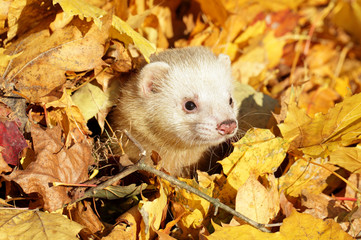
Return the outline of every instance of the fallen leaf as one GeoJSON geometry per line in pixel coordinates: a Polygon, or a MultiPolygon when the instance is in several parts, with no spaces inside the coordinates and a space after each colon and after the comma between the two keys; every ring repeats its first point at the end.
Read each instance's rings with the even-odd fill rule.
{"type": "Polygon", "coordinates": [[[344,168],[353,173],[361,173],[361,147],[359,143],[356,147],[341,147],[334,151],[330,154],[330,163],[332,163],[339,166],[344,168]]]}
{"type": "Polygon", "coordinates": [[[349,2],[337,1],[336,5],[333,10],[332,13],[332,19],[334,23],[352,33],[357,39],[361,39],[361,35],[359,31],[357,31],[358,26],[361,24],[361,4],[359,1],[349,2]]]}
{"type": "Polygon", "coordinates": [[[9,70],[4,78],[6,88],[10,90],[13,83],[19,91],[29,99],[34,102],[41,101],[42,97],[59,88],[65,81],[65,72],[70,70],[75,71],[82,71],[91,69],[103,63],[101,58],[104,53],[104,44],[108,35],[108,28],[109,24],[104,24],[101,31],[95,24],[90,24],[90,29],[85,35],[75,26],[68,26],[62,29],[56,31],[51,34],[48,29],[30,35],[23,39],[18,39],[20,40],[7,49],[6,54],[12,55],[17,54],[22,50],[22,54],[12,60],[9,64],[9,70]],[[47,81],[50,76],[52,81],[47,81]]]}
{"type": "Polygon", "coordinates": [[[266,28],[266,24],[265,21],[257,21],[256,23],[248,27],[240,36],[236,38],[234,42],[240,44],[245,42],[252,38],[259,36],[261,34],[263,34],[266,28]]]}
{"type": "Polygon", "coordinates": [[[89,231],[91,232],[89,233],[95,233],[102,230],[104,227],[92,208],[90,203],[86,201],[82,201],[84,202],[77,202],[76,204],[72,205],[68,205],[65,211],[68,211],[68,216],[69,218],[87,228],[82,230],[89,231]]]}
{"type": "Polygon", "coordinates": [[[120,224],[117,224],[110,234],[103,238],[105,240],[123,240],[136,239],[138,238],[138,234],[140,231],[140,223],[142,220],[142,215],[140,214],[138,206],[134,206],[126,212],[120,216],[118,217],[117,222],[120,224]]]}
{"type": "Polygon", "coordinates": [[[14,165],[14,166],[18,165],[19,161],[19,154],[22,150],[28,146],[22,134],[19,129],[19,123],[15,119],[11,119],[10,115],[12,111],[4,105],[6,104],[0,103],[0,154],[3,160],[8,164],[14,165]]]}
{"type": "Polygon", "coordinates": [[[313,194],[308,192],[307,188],[302,191],[301,202],[302,206],[308,208],[303,212],[311,215],[316,218],[321,219],[335,219],[339,222],[341,216],[343,216],[349,212],[345,206],[339,201],[335,201],[335,198],[322,193],[313,194]]]}
{"type": "Polygon", "coordinates": [[[115,105],[117,100],[119,90],[119,86],[116,80],[105,92],[98,87],[90,83],[85,85],[73,94],[71,98],[76,106],[77,106],[84,117],[85,123],[90,119],[95,116],[102,121],[98,125],[103,129],[104,124],[104,120],[107,114],[111,109],[111,107],[115,105]]]}
{"type": "MultiPolygon", "coordinates": [[[[152,201],[146,200],[141,200],[139,204],[139,212],[140,212],[142,216],[141,231],[145,235],[146,239],[148,239],[156,233],[154,231],[159,229],[161,222],[164,218],[164,211],[166,208],[168,204],[167,196],[161,184],[159,192],[159,197],[152,201]]],[[[144,239],[142,235],[140,233],[140,239],[144,239]]]]}
{"type": "Polygon", "coordinates": [[[204,236],[205,239],[211,240],[226,239],[230,240],[235,239],[239,239],[240,235],[244,239],[275,239],[279,240],[294,239],[319,239],[326,240],[353,239],[351,236],[344,232],[336,222],[330,219],[323,220],[315,218],[309,214],[294,212],[289,217],[285,218],[279,232],[273,233],[266,233],[259,230],[248,225],[237,226],[233,227],[221,227],[213,223],[216,232],[208,236],[204,236]]]}
{"type": "Polygon", "coordinates": [[[156,49],[154,45],[144,38],[138,33],[132,29],[129,25],[118,17],[117,16],[113,16],[112,25],[116,31],[112,31],[112,37],[119,40],[123,42],[127,45],[130,43],[134,43],[135,47],[140,51],[148,62],[149,62],[149,58],[151,54],[155,52],[156,49]]]}
{"type": "Polygon", "coordinates": [[[213,23],[223,26],[227,18],[228,14],[228,13],[224,6],[222,1],[212,0],[208,1],[204,0],[197,0],[199,3],[201,7],[203,12],[208,16],[213,23]]]}
{"type": "Polygon", "coordinates": [[[249,225],[236,226],[226,227],[222,227],[214,223],[213,222],[213,226],[215,230],[211,235],[207,236],[203,236],[204,239],[211,240],[219,240],[223,239],[232,240],[236,240],[240,239],[240,237],[243,239],[255,240],[259,239],[276,240],[283,240],[287,239],[282,236],[280,232],[274,233],[268,233],[262,232],[259,230],[249,225]]]}
{"type": "Polygon", "coordinates": [[[323,219],[318,219],[308,214],[300,213],[294,211],[288,218],[284,219],[283,224],[280,228],[280,231],[285,238],[286,239],[313,239],[328,240],[353,239],[350,235],[342,231],[341,227],[335,221],[331,219],[321,220],[323,219]]]}
{"type": "Polygon", "coordinates": [[[288,110],[287,116],[284,123],[278,125],[284,138],[292,142],[292,147],[301,149],[303,153],[316,157],[321,156],[326,156],[331,152],[338,149],[341,146],[347,146],[359,142],[359,135],[357,130],[360,127],[361,109],[358,105],[361,100],[361,94],[357,94],[350,97],[345,98],[343,102],[336,104],[335,107],[330,109],[327,114],[315,114],[315,117],[312,119],[305,114],[304,110],[298,108],[294,103],[290,103],[288,110]]]}
{"type": "Polygon", "coordinates": [[[47,103],[45,106],[48,109],[50,109],[47,114],[48,117],[47,122],[48,126],[52,127],[53,126],[60,125],[65,133],[65,146],[70,146],[73,139],[76,143],[78,141],[82,141],[90,131],[89,131],[83,116],[79,109],[73,102],[71,97],[66,89],[64,89],[62,97],[58,100],[47,103]],[[80,132],[80,137],[74,132],[80,132]]]}
{"type": "Polygon", "coordinates": [[[78,239],[77,235],[83,226],[66,218],[62,215],[55,213],[47,213],[36,210],[3,209],[0,212],[0,234],[2,239],[78,239]]]}
{"type": "Polygon", "coordinates": [[[279,195],[278,191],[274,177],[270,174],[268,181],[265,185],[269,186],[266,187],[260,183],[254,175],[251,175],[243,185],[238,189],[236,199],[236,211],[261,224],[266,224],[276,217],[280,209],[279,205],[279,195]]]}
{"type": "Polygon", "coordinates": [[[293,163],[287,173],[283,176],[279,178],[279,191],[284,191],[286,195],[289,195],[294,197],[298,197],[301,193],[303,189],[307,189],[311,193],[316,194],[320,194],[327,186],[327,177],[331,175],[333,171],[337,170],[336,166],[326,163],[327,161],[320,158],[312,160],[323,167],[318,166],[308,162],[306,160],[300,159],[293,163]]]}
{"type": "Polygon", "coordinates": [[[59,186],[49,187],[49,183],[55,182],[72,183],[80,183],[88,179],[88,166],[92,163],[91,148],[87,143],[77,143],[67,149],[61,141],[61,131],[60,127],[54,127],[45,131],[36,125],[32,125],[31,134],[33,139],[34,149],[37,157],[35,162],[30,163],[28,167],[24,170],[15,170],[9,175],[3,177],[8,181],[12,180],[19,184],[27,194],[34,193],[39,193],[43,201],[43,208],[48,211],[53,211],[62,207],[71,200],[68,194],[70,188],[59,186]]]}
{"type": "Polygon", "coordinates": [[[133,196],[139,195],[141,192],[147,188],[147,184],[145,183],[140,184],[142,185],[136,186],[135,184],[131,184],[127,186],[109,186],[101,190],[96,191],[95,193],[90,195],[89,197],[95,197],[112,200],[122,198],[129,198],[133,196]]]}
{"type": "Polygon", "coordinates": [[[219,162],[222,165],[224,173],[227,177],[227,182],[233,189],[224,190],[223,197],[230,194],[230,199],[234,198],[236,192],[247,180],[251,174],[255,175],[256,177],[275,172],[285,157],[288,147],[288,143],[282,139],[274,136],[269,130],[255,129],[250,129],[243,138],[236,143],[234,143],[234,150],[230,156],[219,162]]]}
{"type": "Polygon", "coordinates": [[[98,28],[102,28],[102,23],[101,19],[105,14],[106,16],[107,12],[95,6],[90,4],[86,1],[80,0],[53,0],[54,5],[58,3],[67,15],[72,16],[77,15],[80,19],[87,18],[92,18],[95,24],[98,28]]]}

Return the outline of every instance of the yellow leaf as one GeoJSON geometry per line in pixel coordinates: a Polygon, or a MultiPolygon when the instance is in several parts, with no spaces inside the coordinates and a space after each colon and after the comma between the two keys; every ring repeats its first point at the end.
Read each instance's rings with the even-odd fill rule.
{"type": "Polygon", "coordinates": [[[203,236],[205,239],[210,240],[225,240],[223,239],[232,240],[246,239],[249,240],[257,240],[261,239],[270,240],[283,240],[290,239],[283,236],[278,232],[276,233],[266,233],[259,230],[249,225],[245,225],[232,227],[222,227],[214,223],[213,222],[213,226],[215,230],[211,235],[207,236],[203,236]]]}
{"type": "Polygon", "coordinates": [[[239,78],[242,83],[248,84],[251,78],[260,76],[263,72],[267,70],[266,51],[264,48],[256,45],[252,45],[244,49],[244,53],[232,66],[232,73],[235,78],[238,79],[236,76],[240,76],[239,78]]]}
{"type": "Polygon", "coordinates": [[[337,3],[332,13],[332,19],[334,23],[343,28],[347,31],[352,33],[356,38],[360,39],[361,37],[361,32],[359,31],[359,27],[361,24],[361,2],[360,0],[357,0],[353,1],[337,1],[337,3]]]}
{"type": "MultiPolygon", "coordinates": [[[[285,191],[286,194],[294,197],[298,197],[303,189],[307,189],[307,191],[314,194],[318,194],[322,192],[327,186],[326,179],[333,173],[321,167],[308,162],[304,160],[300,159],[294,163],[286,174],[279,179],[279,191],[285,191]]],[[[331,171],[334,171],[338,168],[330,164],[325,163],[321,158],[313,160],[313,161],[324,166],[331,171]]]]}
{"type": "Polygon", "coordinates": [[[71,98],[76,106],[77,106],[84,117],[85,121],[87,121],[99,113],[104,113],[105,110],[108,109],[115,104],[115,99],[117,95],[116,91],[119,91],[119,88],[116,89],[117,85],[111,85],[109,89],[105,92],[100,88],[90,83],[84,86],[74,93],[71,98]]]}
{"type": "Polygon", "coordinates": [[[222,227],[213,223],[213,225],[215,232],[208,236],[202,236],[206,239],[211,240],[219,240],[223,239],[232,240],[244,239],[251,240],[265,239],[272,240],[286,240],[290,239],[305,240],[315,239],[324,240],[352,240],[353,238],[342,230],[339,224],[331,219],[321,220],[323,219],[318,219],[308,214],[293,211],[291,215],[284,220],[279,232],[273,233],[266,233],[259,230],[248,225],[237,226],[233,227],[222,227]]]}
{"type": "Polygon", "coordinates": [[[266,25],[265,21],[257,21],[257,22],[246,29],[240,36],[235,39],[234,43],[243,43],[247,41],[251,38],[253,38],[261,34],[265,31],[266,27],[266,25]]]}
{"type": "Polygon", "coordinates": [[[118,17],[117,16],[113,16],[112,23],[112,25],[116,31],[112,31],[112,37],[117,39],[125,43],[125,44],[134,43],[135,47],[144,55],[145,59],[149,62],[149,58],[151,54],[155,52],[156,49],[155,46],[143,37],[137,32],[132,29],[129,25],[118,17]]]}
{"type": "Polygon", "coordinates": [[[360,142],[359,130],[361,126],[361,94],[357,94],[353,96],[345,98],[343,102],[335,105],[335,107],[330,109],[326,115],[319,113],[312,119],[305,114],[304,110],[298,108],[294,102],[290,103],[287,115],[284,123],[278,125],[284,138],[292,142],[293,148],[300,148],[306,154],[316,157],[320,156],[323,157],[328,156],[329,152],[336,150],[340,146],[348,146],[355,143],[360,142]]]}
{"type": "Polygon", "coordinates": [[[330,155],[330,163],[332,163],[339,166],[344,168],[349,171],[353,173],[361,173],[361,146],[357,145],[356,147],[341,147],[335,151],[333,151],[330,155]]]}
{"type": "Polygon", "coordinates": [[[48,112],[48,120],[49,120],[48,124],[51,126],[55,126],[58,124],[60,124],[65,133],[66,137],[65,145],[70,147],[71,141],[71,132],[75,129],[77,129],[84,134],[89,132],[87,127],[86,122],[78,107],[74,104],[69,94],[68,94],[66,90],[63,93],[62,97],[58,100],[45,104],[45,107],[48,108],[52,107],[55,108],[48,112]]]}
{"type": "Polygon", "coordinates": [[[276,67],[280,62],[281,58],[283,54],[283,48],[286,43],[287,42],[283,39],[277,38],[274,36],[274,31],[270,31],[265,37],[263,41],[264,47],[266,51],[267,54],[268,66],[269,69],[276,67]]]}
{"type": "Polygon", "coordinates": [[[10,61],[15,58],[19,56],[22,52],[12,55],[8,55],[4,54],[4,51],[7,49],[1,48],[0,49],[0,72],[2,76],[4,72],[3,70],[7,67],[7,66],[10,61]]]}
{"type": "Polygon", "coordinates": [[[267,184],[262,185],[257,179],[255,175],[251,175],[246,182],[238,190],[236,200],[236,211],[259,223],[267,224],[272,219],[278,214],[280,208],[279,201],[279,193],[276,185],[274,176],[270,175],[268,179],[264,179],[267,184]],[[267,189],[264,185],[268,185],[267,189]]]}
{"type": "Polygon", "coordinates": [[[0,238],[3,239],[78,239],[77,235],[83,227],[81,225],[66,218],[62,215],[54,213],[47,213],[34,210],[3,209],[0,212],[0,238]]]}
{"type": "MultiPolygon", "coordinates": [[[[185,228],[191,228],[195,229],[200,227],[204,219],[207,214],[210,207],[210,203],[206,200],[192,193],[191,193],[184,189],[178,189],[176,192],[175,201],[181,203],[186,209],[186,215],[180,220],[182,224],[185,228]]],[[[213,196],[214,182],[209,178],[208,174],[199,172],[200,176],[201,176],[199,185],[194,179],[179,179],[185,182],[189,185],[201,191],[210,196],[213,196]]]]}
{"type": "Polygon", "coordinates": [[[221,25],[223,26],[229,14],[228,13],[224,6],[222,1],[214,0],[197,0],[199,3],[203,12],[209,17],[211,21],[219,25],[221,25]]]}
{"type": "Polygon", "coordinates": [[[58,3],[64,11],[66,13],[71,16],[78,15],[80,19],[87,18],[92,18],[95,24],[100,28],[102,25],[102,21],[100,20],[103,16],[107,14],[107,12],[97,7],[92,5],[85,1],[81,0],[53,0],[54,5],[58,3]]]}
{"type": "Polygon", "coordinates": [[[161,184],[159,192],[159,197],[152,201],[142,200],[139,204],[139,212],[141,213],[143,220],[142,222],[143,228],[140,232],[146,233],[146,239],[149,239],[151,235],[155,232],[154,231],[159,229],[163,215],[164,210],[167,206],[167,196],[165,193],[163,186],[161,184]]]}
{"type": "Polygon", "coordinates": [[[316,218],[311,215],[303,213],[299,213],[294,210],[291,215],[283,221],[283,225],[280,227],[280,231],[285,238],[290,239],[296,239],[303,240],[315,239],[324,240],[340,240],[353,239],[352,237],[343,231],[338,223],[331,219],[324,220],[316,218]]]}
{"type": "Polygon", "coordinates": [[[351,88],[350,81],[349,77],[345,76],[341,77],[336,78],[334,90],[342,97],[345,97],[349,95],[351,91],[350,90],[351,88]]]}
{"type": "Polygon", "coordinates": [[[260,176],[269,173],[275,172],[284,159],[285,156],[288,149],[288,143],[281,138],[275,137],[269,130],[257,129],[250,129],[241,140],[234,144],[234,150],[231,155],[220,162],[223,168],[224,174],[227,175],[227,182],[236,190],[245,183],[251,172],[256,176],[260,176]]]}

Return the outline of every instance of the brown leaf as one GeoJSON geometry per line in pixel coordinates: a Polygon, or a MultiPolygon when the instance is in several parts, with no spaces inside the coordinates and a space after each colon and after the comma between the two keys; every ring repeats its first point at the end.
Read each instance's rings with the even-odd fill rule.
{"type": "Polygon", "coordinates": [[[97,216],[92,209],[88,201],[82,201],[84,202],[79,202],[77,203],[73,206],[68,206],[69,214],[71,219],[76,222],[86,227],[86,231],[84,231],[86,235],[90,235],[90,233],[94,233],[100,231],[101,231],[104,226],[103,225],[100,221],[97,216]]]}
{"type": "Polygon", "coordinates": [[[48,184],[52,182],[79,183],[88,179],[88,165],[92,162],[91,151],[91,147],[86,143],[77,143],[67,149],[61,141],[61,132],[60,127],[55,127],[51,129],[43,130],[38,125],[33,125],[31,131],[34,145],[34,149],[37,156],[36,161],[31,163],[25,170],[16,170],[11,175],[4,177],[8,180],[12,180],[19,184],[25,192],[29,194],[36,192],[42,196],[44,203],[44,210],[53,211],[62,207],[66,203],[70,201],[68,194],[69,188],[59,186],[51,187],[48,184]]]}
{"type": "Polygon", "coordinates": [[[142,221],[142,217],[139,211],[138,206],[134,206],[125,213],[118,217],[117,222],[119,223],[112,231],[109,235],[102,239],[107,240],[120,240],[137,239],[138,234],[140,230],[140,222],[142,221]]]}
{"type": "Polygon", "coordinates": [[[48,29],[30,35],[21,39],[8,48],[7,53],[12,55],[21,52],[20,56],[12,60],[8,66],[9,70],[5,73],[5,85],[9,90],[13,83],[20,92],[32,101],[41,101],[41,98],[47,95],[53,91],[58,90],[65,81],[65,72],[69,70],[76,71],[82,71],[91,69],[103,63],[102,58],[104,51],[104,44],[108,35],[109,21],[107,18],[108,24],[104,24],[100,30],[95,24],[87,23],[89,30],[84,34],[85,29],[80,29],[73,25],[57,30],[51,34],[48,29]]]}

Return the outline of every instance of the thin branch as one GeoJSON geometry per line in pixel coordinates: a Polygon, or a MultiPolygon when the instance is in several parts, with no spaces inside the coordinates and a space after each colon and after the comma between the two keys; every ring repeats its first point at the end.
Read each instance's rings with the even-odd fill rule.
{"type": "Polygon", "coordinates": [[[141,153],[140,159],[135,165],[130,166],[120,173],[96,187],[90,189],[86,191],[83,197],[74,201],[75,202],[79,201],[86,198],[90,197],[99,190],[101,190],[109,186],[132,173],[139,170],[146,171],[166,180],[167,181],[176,186],[184,189],[200,197],[205,199],[214,205],[216,209],[220,208],[233,215],[241,219],[249,224],[254,227],[264,232],[271,232],[262,224],[258,223],[238,212],[226,205],[222,203],[217,199],[213,198],[197,189],[190,186],[185,182],[181,181],[176,178],[154,168],[148,164],[144,163],[146,154],[146,152],[142,146],[130,133],[125,130],[124,132],[127,136],[139,149],[141,153]]]}

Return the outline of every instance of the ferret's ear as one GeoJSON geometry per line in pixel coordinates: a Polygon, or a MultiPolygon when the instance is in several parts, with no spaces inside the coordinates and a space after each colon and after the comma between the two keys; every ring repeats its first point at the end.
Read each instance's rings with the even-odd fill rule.
{"type": "Polygon", "coordinates": [[[153,92],[157,92],[158,90],[157,88],[168,72],[170,68],[170,67],[167,63],[163,62],[153,62],[144,66],[141,71],[139,76],[140,78],[141,89],[145,96],[149,95],[153,92]]]}
{"type": "Polygon", "coordinates": [[[228,55],[224,54],[219,54],[218,57],[218,61],[223,63],[227,68],[231,68],[231,61],[228,55]]]}

